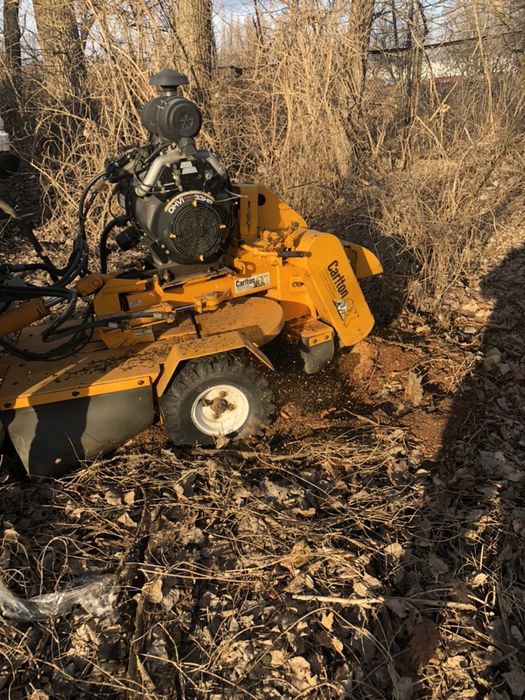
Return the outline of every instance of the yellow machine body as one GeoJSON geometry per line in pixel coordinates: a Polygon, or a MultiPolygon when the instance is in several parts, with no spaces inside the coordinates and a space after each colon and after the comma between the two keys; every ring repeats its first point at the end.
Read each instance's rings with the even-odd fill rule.
{"type": "MultiPolygon", "coordinates": [[[[77,281],[78,295],[92,298],[96,320],[129,314],[127,323],[99,329],[91,342],[71,358],[48,362],[27,362],[14,359],[0,365],[0,418],[25,466],[32,473],[49,473],[50,460],[59,474],[72,459],[85,460],[107,453],[151,424],[160,414],[158,403],[182,362],[237,350],[247,351],[271,368],[271,364],[260,348],[283,332],[288,341],[297,342],[305,354],[332,347],[335,336],[341,346],[352,346],[367,336],[375,323],[357,280],[383,272],[380,263],[370,251],[358,245],[343,243],[337,236],[310,230],[302,217],[264,187],[245,185],[236,186],[241,199],[236,234],[224,258],[224,267],[164,282],[162,272],[140,280],[116,275],[92,274],[77,281]]],[[[32,301],[9,311],[0,316],[0,338],[21,329],[19,346],[35,351],[42,350],[41,327],[30,326],[49,312],[41,301],[32,301]]]]}
{"type": "MultiPolygon", "coordinates": [[[[161,285],[157,277],[148,280],[134,281],[131,290],[129,280],[114,277],[94,278],[100,289],[94,300],[97,318],[109,317],[121,312],[123,295],[130,312],[155,311],[168,313],[181,306],[191,305],[198,314],[214,311],[225,303],[256,294],[277,301],[282,308],[289,335],[304,339],[307,346],[323,342],[337,334],[340,346],[351,346],[366,337],[373,327],[374,320],[357,279],[381,273],[383,269],[376,257],[367,249],[357,245],[343,242],[335,235],[309,230],[302,217],[265,188],[258,186],[240,186],[238,190],[241,200],[237,239],[225,256],[226,267],[206,275],[199,274],[194,278],[185,278],[182,284],[161,285]]],[[[110,348],[140,342],[152,342],[155,338],[155,325],[163,323],[145,319],[132,322],[128,330],[103,330],[100,335],[110,348]]]]}

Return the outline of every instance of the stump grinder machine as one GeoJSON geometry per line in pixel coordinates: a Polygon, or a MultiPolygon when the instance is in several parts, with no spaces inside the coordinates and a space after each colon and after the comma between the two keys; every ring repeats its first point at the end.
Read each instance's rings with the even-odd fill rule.
{"type": "Polygon", "coordinates": [[[16,453],[30,475],[60,475],[75,465],[106,455],[154,423],[162,421],[174,445],[215,445],[220,435],[243,440],[270,422],[274,405],[266,375],[272,364],[261,348],[281,334],[299,349],[307,375],[316,372],[333,358],[334,345],[351,346],[368,336],[374,321],[357,280],[383,271],[378,260],[368,249],[310,229],[301,215],[261,185],[233,184],[223,163],[213,152],[198,150],[195,141],[201,127],[200,109],[178,91],[188,80],[174,70],[165,70],[150,79],[161,92],[142,109],[142,122],[148,133],[147,143],[123,149],[85,188],[79,204],[79,227],[67,265],[58,269],[27,224],[19,223],[38,255],[37,262],[0,265],[0,395],[0,440],[16,453]],[[101,231],[99,272],[90,268],[85,220],[103,185],[111,186],[122,210],[101,231]],[[136,250],[135,261],[108,271],[108,258],[116,250],[136,250]]]}

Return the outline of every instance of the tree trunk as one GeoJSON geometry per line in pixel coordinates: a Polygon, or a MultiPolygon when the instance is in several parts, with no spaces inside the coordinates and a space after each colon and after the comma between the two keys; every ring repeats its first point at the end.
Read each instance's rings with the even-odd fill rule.
{"type": "Polygon", "coordinates": [[[371,32],[375,4],[374,0],[352,0],[349,19],[348,34],[348,58],[347,62],[349,81],[352,99],[351,112],[360,112],[364,90],[371,32]]]}
{"type": "Polygon", "coordinates": [[[254,9],[254,13],[253,22],[255,30],[257,40],[257,44],[258,48],[263,47],[264,41],[262,26],[261,16],[259,4],[259,0],[253,0],[254,9]]]}
{"type": "Polygon", "coordinates": [[[409,0],[408,7],[408,31],[406,47],[409,51],[407,55],[406,91],[405,124],[406,134],[408,139],[410,135],[410,129],[416,117],[419,99],[423,57],[423,48],[425,36],[425,27],[426,23],[422,8],[418,0],[409,0]]]}
{"type": "Polygon", "coordinates": [[[208,92],[212,73],[216,60],[216,49],[212,15],[212,0],[176,0],[175,29],[178,62],[177,69],[188,76],[194,92],[201,99],[205,98],[208,92]]]}
{"type": "Polygon", "coordinates": [[[19,22],[19,10],[20,0],[4,0],[3,14],[4,28],[4,40],[7,66],[11,74],[12,79],[15,79],[21,68],[21,34],[19,22]]]}
{"type": "Polygon", "coordinates": [[[50,95],[62,102],[75,102],[80,97],[85,77],[85,64],[82,46],[72,0],[33,0],[33,3],[44,70],[44,84],[50,95]]]}

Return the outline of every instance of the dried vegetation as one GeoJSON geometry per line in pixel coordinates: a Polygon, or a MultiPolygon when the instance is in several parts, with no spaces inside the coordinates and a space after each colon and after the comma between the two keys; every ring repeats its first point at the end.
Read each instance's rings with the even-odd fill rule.
{"type": "Polygon", "coordinates": [[[260,443],[214,450],[171,451],[161,431],[150,431],[122,449],[111,461],[90,466],[67,480],[28,485],[8,479],[1,488],[4,524],[1,556],[5,580],[13,590],[25,596],[61,589],[80,575],[111,572],[116,578],[112,612],[97,618],[80,608],[53,623],[1,623],[2,686],[7,698],[29,697],[260,698],[518,698],[524,693],[523,636],[525,632],[523,454],[523,298],[509,293],[523,282],[523,254],[504,259],[482,290],[457,288],[448,300],[456,319],[446,330],[429,317],[405,313],[392,325],[307,383],[282,347],[270,348],[281,378],[276,386],[282,411],[276,424],[260,443]]]}
{"type": "MultiPolygon", "coordinates": [[[[236,179],[261,180],[303,212],[314,225],[332,230],[374,246],[397,281],[412,302],[437,305],[448,286],[478,268],[488,242],[501,235],[504,224],[521,222],[523,191],[523,127],[525,112],[521,55],[509,39],[485,40],[485,26],[467,30],[477,41],[446,56],[453,81],[432,74],[433,55],[411,52],[370,58],[362,94],[357,95],[347,69],[354,39],[348,30],[346,3],[305,3],[305,9],[269,15],[260,35],[249,21],[235,24],[225,31],[219,61],[224,66],[198,94],[204,103],[206,121],[201,141],[219,151],[236,179]],[[427,66],[419,82],[407,87],[408,76],[415,63],[427,66]]],[[[17,75],[3,74],[4,90],[0,105],[20,149],[39,175],[45,225],[42,234],[51,242],[66,242],[76,224],[76,205],[83,183],[102,168],[105,158],[127,144],[143,139],[139,109],[155,90],[147,83],[150,74],[173,62],[178,38],[144,0],[134,0],[127,12],[113,0],[86,1],[91,59],[87,61],[85,79],[78,95],[64,84],[56,97],[60,74],[48,86],[37,64],[17,75]]],[[[488,13],[489,9],[464,7],[465,16],[488,13]]],[[[107,215],[106,201],[94,219],[97,224],[107,215]]],[[[489,13],[484,23],[495,22],[493,33],[502,28],[489,13]]],[[[94,239],[99,235],[98,224],[90,230],[94,239]]],[[[379,46],[384,38],[379,27],[376,31],[379,46]]]]}

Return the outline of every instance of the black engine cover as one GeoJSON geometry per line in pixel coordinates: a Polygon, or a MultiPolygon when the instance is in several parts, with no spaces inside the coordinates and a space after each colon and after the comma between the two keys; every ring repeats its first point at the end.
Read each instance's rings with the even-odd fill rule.
{"type": "Polygon", "coordinates": [[[166,202],[153,195],[142,199],[138,198],[135,203],[135,215],[137,223],[148,239],[149,246],[155,258],[162,264],[173,262],[183,264],[206,263],[215,262],[221,255],[230,231],[230,208],[209,193],[194,190],[180,193],[166,202]]]}

